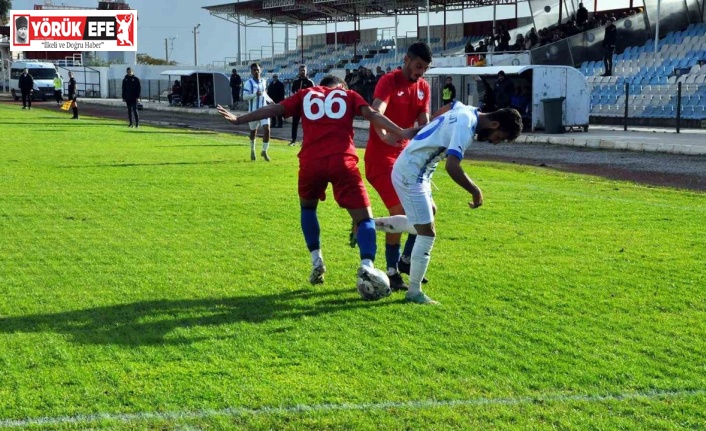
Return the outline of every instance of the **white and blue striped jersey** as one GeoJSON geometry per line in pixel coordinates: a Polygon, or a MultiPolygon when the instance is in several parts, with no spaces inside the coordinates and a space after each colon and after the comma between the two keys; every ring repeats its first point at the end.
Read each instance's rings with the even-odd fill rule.
{"type": "Polygon", "coordinates": [[[261,77],[259,81],[257,81],[253,78],[248,79],[243,86],[243,99],[249,102],[249,112],[254,111],[266,105],[266,80],[261,77]],[[259,90],[262,95],[258,97],[256,94],[259,90]]]}
{"type": "Polygon", "coordinates": [[[466,151],[473,141],[478,120],[478,108],[464,105],[460,102],[455,102],[452,109],[435,119],[418,132],[401,153],[395,163],[394,169],[408,181],[419,183],[429,182],[439,162],[446,159],[448,155],[453,155],[462,160],[466,151]]]}

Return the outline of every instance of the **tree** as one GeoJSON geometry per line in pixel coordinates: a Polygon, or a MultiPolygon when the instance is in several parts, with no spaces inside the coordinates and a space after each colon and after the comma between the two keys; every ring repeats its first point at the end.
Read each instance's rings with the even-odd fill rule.
{"type": "Polygon", "coordinates": [[[162,59],[154,58],[146,54],[142,54],[138,53],[136,57],[137,57],[137,64],[158,65],[176,65],[176,61],[171,61],[167,62],[166,60],[162,59]]]}
{"type": "Polygon", "coordinates": [[[12,4],[11,0],[0,0],[0,25],[7,25],[9,18],[9,13],[12,8],[12,4]]]}

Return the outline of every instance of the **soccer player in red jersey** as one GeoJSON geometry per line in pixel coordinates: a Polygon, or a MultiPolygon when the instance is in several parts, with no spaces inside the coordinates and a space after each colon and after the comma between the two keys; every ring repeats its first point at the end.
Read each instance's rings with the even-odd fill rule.
{"type": "MultiPolygon", "coordinates": [[[[422,77],[432,61],[431,49],[426,43],[418,42],[410,46],[404,59],[404,66],[381,77],[375,88],[372,107],[389,118],[394,123],[404,129],[413,128],[416,121],[420,127],[429,123],[430,111],[430,86],[422,77]]],[[[403,140],[396,146],[387,145],[380,136],[380,132],[376,133],[376,126],[371,123],[369,136],[364,157],[366,178],[377,191],[391,216],[404,214],[404,210],[391,181],[392,168],[397,158],[409,141],[403,140]]],[[[410,258],[416,235],[409,235],[401,257],[400,247],[401,234],[387,233],[386,238],[386,253],[387,272],[392,290],[407,290],[407,286],[401,276],[400,272],[409,274],[410,258]]]]}
{"type": "Polygon", "coordinates": [[[297,115],[301,117],[304,136],[299,156],[298,190],[301,208],[301,225],[305,240],[311,255],[312,271],[309,280],[311,284],[324,283],[325,268],[320,246],[320,229],[316,211],[319,201],[325,200],[325,191],[329,183],[332,183],[334,199],[341,207],[347,209],[357,229],[357,242],[359,246],[361,262],[360,271],[372,268],[376,253],[376,234],[369,197],[357,165],[359,161],[354,144],[353,119],[359,113],[386,134],[385,141],[397,146],[395,141],[407,133],[384,116],[371,108],[359,94],[345,88],[345,84],[340,78],[330,75],[323,78],[319,86],[303,89],[279,103],[261,108],[238,117],[219,105],[218,110],[225,119],[236,125],[280,115],[287,117],[297,115]]]}

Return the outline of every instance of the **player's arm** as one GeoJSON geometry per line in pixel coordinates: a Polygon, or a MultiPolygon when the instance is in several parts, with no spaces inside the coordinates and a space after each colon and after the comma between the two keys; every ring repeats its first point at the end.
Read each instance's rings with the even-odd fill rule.
{"type": "Polygon", "coordinates": [[[434,119],[442,115],[451,110],[455,102],[451,102],[447,104],[438,109],[432,116],[431,119],[434,119]]]}
{"type": "Polygon", "coordinates": [[[285,113],[285,107],[280,104],[274,104],[272,105],[268,105],[251,112],[238,116],[233,114],[225,108],[220,105],[217,105],[218,112],[228,121],[235,125],[243,124],[252,121],[256,121],[277,116],[283,116],[285,113]]]}
{"type": "Polygon", "coordinates": [[[374,129],[383,141],[390,145],[397,146],[397,141],[405,139],[410,139],[415,136],[418,130],[417,128],[407,129],[402,129],[385,116],[369,106],[363,106],[361,109],[361,115],[372,124],[374,129]]]}
{"type": "Polygon", "coordinates": [[[461,166],[461,160],[456,154],[450,154],[447,158],[445,168],[451,178],[460,186],[472,195],[472,202],[469,202],[469,206],[474,209],[480,207],[483,203],[483,195],[481,189],[470,179],[461,166]]]}

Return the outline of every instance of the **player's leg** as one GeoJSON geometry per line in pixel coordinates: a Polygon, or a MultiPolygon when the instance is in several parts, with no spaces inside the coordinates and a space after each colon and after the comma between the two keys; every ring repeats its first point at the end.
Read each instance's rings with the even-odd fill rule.
{"type": "Polygon", "coordinates": [[[316,161],[312,162],[300,161],[300,166],[298,176],[298,191],[300,200],[301,214],[301,227],[304,238],[311,257],[312,269],[309,279],[310,284],[320,284],[324,282],[324,274],[326,270],[321,249],[320,236],[320,227],[317,215],[317,210],[318,202],[325,199],[325,190],[328,184],[321,176],[321,171],[317,165],[316,161]]]}
{"type": "Polygon", "coordinates": [[[374,220],[376,230],[388,233],[402,233],[406,232],[414,235],[418,234],[413,225],[407,219],[406,215],[395,215],[397,216],[381,217],[376,217],[374,220]]]}
{"type": "Polygon", "coordinates": [[[298,133],[298,127],[300,119],[300,117],[298,116],[292,116],[292,125],[290,146],[292,146],[296,144],[297,135],[298,133]]]}
{"type": "Polygon", "coordinates": [[[393,170],[392,180],[407,215],[408,222],[412,224],[417,232],[417,239],[411,253],[409,288],[405,298],[408,301],[421,304],[435,304],[436,302],[427,296],[422,290],[422,283],[429,265],[431,253],[436,236],[434,222],[433,201],[431,197],[430,183],[405,183],[393,170]]]}
{"type": "Polygon", "coordinates": [[[270,161],[270,158],[268,154],[269,143],[271,134],[271,131],[270,118],[262,120],[263,134],[263,145],[262,149],[261,154],[265,161],[270,161]]]}
{"type": "Polygon", "coordinates": [[[249,136],[250,142],[250,150],[251,160],[254,161],[256,160],[256,135],[260,122],[258,121],[248,122],[250,130],[249,136]]]}
{"type": "Polygon", "coordinates": [[[138,128],[139,126],[139,116],[137,108],[137,105],[138,103],[136,99],[132,104],[132,108],[135,121],[135,127],[138,128]]]}
{"type": "MultiPolygon", "coordinates": [[[[368,163],[366,166],[366,175],[369,182],[375,188],[389,212],[390,216],[404,215],[404,211],[396,192],[392,184],[391,177],[392,166],[373,165],[368,163]]],[[[386,271],[390,281],[390,286],[393,291],[407,290],[407,286],[399,273],[397,266],[400,258],[400,245],[401,233],[386,233],[385,253],[386,263],[386,271]]]]}
{"type": "Polygon", "coordinates": [[[79,114],[77,101],[77,97],[75,95],[73,99],[72,106],[73,115],[72,119],[79,119],[79,114]]]}
{"type": "Polygon", "coordinates": [[[129,126],[127,127],[133,127],[134,123],[133,124],[132,109],[132,103],[129,101],[126,102],[128,116],[129,122],[129,126]]]}

